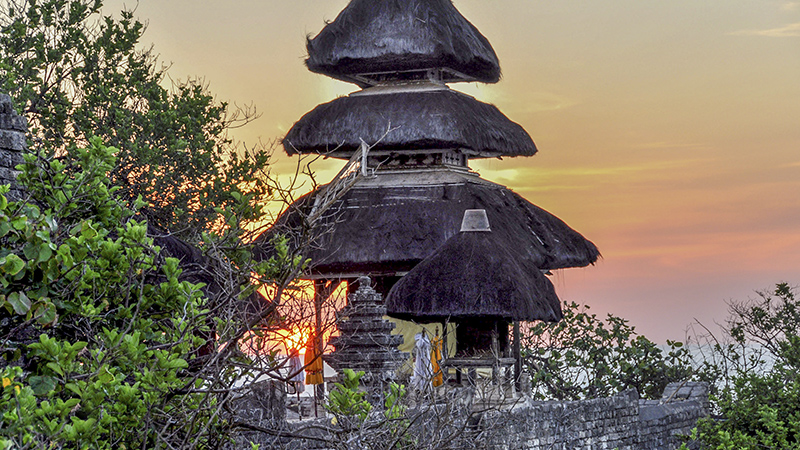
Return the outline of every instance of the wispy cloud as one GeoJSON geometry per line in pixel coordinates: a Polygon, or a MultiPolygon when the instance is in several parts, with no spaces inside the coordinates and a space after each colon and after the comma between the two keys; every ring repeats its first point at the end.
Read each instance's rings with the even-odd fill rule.
{"type": "Polygon", "coordinates": [[[533,92],[519,100],[526,105],[522,108],[525,113],[532,113],[537,112],[558,110],[570,107],[579,103],[578,101],[561,95],[549,92],[533,92]]]}
{"type": "Polygon", "coordinates": [[[633,148],[646,149],[655,149],[659,150],[666,149],[695,149],[699,150],[708,148],[708,146],[703,144],[697,143],[683,143],[660,141],[656,141],[654,142],[650,142],[639,144],[634,145],[633,148]]]}
{"type": "Polygon", "coordinates": [[[676,170],[699,165],[714,160],[707,158],[690,158],[692,159],[668,160],[654,161],[637,164],[596,167],[583,166],[575,167],[552,167],[548,168],[534,167],[519,167],[499,169],[490,168],[479,162],[473,164],[474,168],[488,178],[501,183],[516,184],[522,182],[527,185],[530,180],[537,180],[538,185],[532,186],[539,190],[546,190],[566,188],[571,190],[586,188],[593,184],[592,180],[603,179],[617,179],[621,176],[630,177],[644,176],[649,180],[653,179],[657,173],[668,174],[676,170]]]}
{"type": "Polygon", "coordinates": [[[800,10],[800,2],[794,1],[786,1],[788,2],[784,2],[781,6],[781,9],[785,11],[793,11],[800,10]]]}
{"type": "Polygon", "coordinates": [[[548,111],[560,110],[574,106],[580,103],[577,99],[564,95],[547,91],[532,91],[520,85],[482,86],[473,84],[465,86],[459,86],[459,90],[475,97],[482,101],[497,105],[500,109],[511,116],[518,114],[527,114],[548,111]]]}
{"type": "Polygon", "coordinates": [[[731,35],[752,36],[777,37],[800,37],[800,21],[795,23],[789,24],[778,28],[758,30],[755,29],[751,30],[742,30],[731,33],[731,35]]]}

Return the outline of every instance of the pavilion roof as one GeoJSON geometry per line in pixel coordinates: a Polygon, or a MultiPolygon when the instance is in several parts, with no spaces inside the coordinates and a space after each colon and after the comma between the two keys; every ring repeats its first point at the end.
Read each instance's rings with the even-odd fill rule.
{"type": "Polygon", "coordinates": [[[517,246],[492,231],[462,231],[450,239],[398,281],[386,296],[387,311],[390,316],[424,322],[437,320],[485,317],[513,321],[558,321],[563,317],[559,301],[552,284],[537,266],[534,258],[516,251],[517,246]]]}
{"type": "Polygon", "coordinates": [[[450,0],[352,0],[344,10],[317,35],[307,41],[308,58],[305,62],[311,71],[362,85],[368,84],[356,75],[403,72],[442,68],[450,69],[450,78],[443,81],[478,81],[491,83],[499,81],[500,75],[499,61],[489,42],[455,7],[450,0]]]}
{"type": "MultiPolygon", "coordinates": [[[[475,175],[425,171],[417,173],[403,173],[380,175],[374,179],[359,182],[331,207],[321,219],[313,232],[315,239],[304,255],[311,259],[310,277],[354,277],[367,274],[390,275],[407,272],[440,247],[458,231],[465,209],[486,209],[496,239],[528,259],[528,266],[544,270],[586,266],[595,262],[600,255],[596,246],[555,216],[531,203],[507,188],[481,179],[475,175]]],[[[313,204],[315,192],[298,200],[278,218],[274,226],[256,240],[255,258],[265,259],[270,257],[269,237],[282,232],[291,238],[303,228],[303,218],[313,204]]],[[[298,242],[293,240],[292,247],[297,248],[298,242]]]]}
{"type": "Polygon", "coordinates": [[[444,87],[437,89],[428,87],[418,90],[372,94],[358,93],[319,105],[296,122],[283,139],[283,146],[288,154],[305,153],[318,153],[336,157],[348,158],[359,146],[362,140],[373,147],[372,151],[407,152],[422,149],[459,149],[471,157],[530,156],[536,153],[537,149],[530,135],[518,124],[510,120],[493,105],[481,102],[470,96],[444,87]]]}

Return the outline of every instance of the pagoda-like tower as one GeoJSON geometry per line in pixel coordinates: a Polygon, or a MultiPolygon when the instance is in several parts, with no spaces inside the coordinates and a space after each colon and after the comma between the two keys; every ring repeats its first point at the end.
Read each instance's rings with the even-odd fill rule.
{"type": "MultiPolygon", "coordinates": [[[[282,141],[287,154],[319,154],[348,161],[365,144],[369,146],[365,175],[346,188],[313,224],[317,238],[304,254],[312,260],[308,277],[316,280],[320,298],[331,280],[352,280],[369,275],[375,282],[375,289],[385,296],[394,283],[459,232],[465,209],[486,210],[494,244],[513,250],[505,253],[525,262],[522,266],[542,271],[590,265],[600,256],[597,247],[562,221],[503,186],[483,179],[469,168],[470,159],[533,156],[538,150],[527,132],[494,107],[448,87],[457,82],[497,83],[501,75],[498,59],[488,40],[458,12],[450,0],[352,0],[337,18],[307,42],[309,70],[357,85],[360,90],[316,107],[295,123],[282,141]]],[[[276,222],[275,230],[299,230],[309,226],[308,217],[325,186],[296,201],[276,222]]],[[[511,320],[560,320],[560,307],[555,311],[528,312],[511,320]]],[[[414,309],[401,310],[392,312],[414,319],[414,309]]],[[[272,232],[267,232],[258,242],[266,243],[272,232]]],[[[266,244],[261,256],[270,254],[266,244]]]]}

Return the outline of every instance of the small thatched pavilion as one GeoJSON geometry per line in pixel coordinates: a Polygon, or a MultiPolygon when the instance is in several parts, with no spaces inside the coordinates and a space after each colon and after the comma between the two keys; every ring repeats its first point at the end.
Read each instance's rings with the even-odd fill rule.
{"type": "MultiPolygon", "coordinates": [[[[514,278],[515,292],[530,291],[545,296],[538,300],[500,297],[480,303],[463,302],[459,317],[484,317],[492,311],[507,311],[497,316],[497,321],[537,320],[557,320],[561,314],[552,286],[541,272],[593,264],[599,256],[596,246],[556,217],[503,186],[484,180],[469,168],[469,160],[479,158],[533,156],[538,150],[528,133],[493,106],[451,89],[448,82],[498,82],[501,73],[498,59],[487,39],[457,11],[450,0],[352,0],[337,18],[307,42],[309,70],[358,85],[358,91],[318,106],[295,123],[282,141],[287,154],[314,154],[354,161],[368,145],[369,151],[360,160],[364,175],[332,195],[326,185],[300,199],[279,217],[274,230],[312,232],[316,237],[303,253],[312,260],[307,276],[315,281],[318,305],[336,281],[371,276],[376,291],[385,296],[394,284],[448,242],[457,247],[489,245],[481,239],[457,235],[465,209],[484,209],[492,220],[491,245],[483,249],[485,263],[507,271],[514,278]],[[547,304],[549,313],[532,312],[547,304]],[[318,204],[328,205],[320,216],[318,204]]],[[[451,316],[445,309],[453,305],[438,297],[426,307],[420,304],[396,314],[412,320],[451,316]]],[[[269,231],[258,239],[260,257],[267,258],[270,253],[267,243],[275,231],[269,231]]],[[[446,286],[448,277],[442,273],[439,283],[446,286]]],[[[298,248],[306,241],[292,242],[298,248]]],[[[341,186],[336,179],[330,186],[341,186]]]]}
{"type": "Polygon", "coordinates": [[[482,359],[488,367],[496,366],[499,358],[514,356],[515,372],[519,372],[519,329],[515,327],[514,349],[510,348],[508,336],[509,325],[524,321],[538,320],[555,322],[563,318],[559,300],[552,284],[540,270],[541,258],[534,254],[520,251],[516,243],[491,230],[486,210],[465,210],[460,232],[418,264],[392,287],[386,298],[387,313],[394,317],[406,318],[425,323],[456,323],[457,354],[449,356],[471,359],[472,366],[478,366],[482,359]]]}

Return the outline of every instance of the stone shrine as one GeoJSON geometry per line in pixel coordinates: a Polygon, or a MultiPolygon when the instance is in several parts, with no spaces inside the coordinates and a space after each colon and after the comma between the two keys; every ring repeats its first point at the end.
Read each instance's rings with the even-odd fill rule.
{"type": "Polygon", "coordinates": [[[359,288],[348,296],[348,305],[337,313],[337,323],[340,335],[330,339],[330,344],[336,349],[333,353],[323,356],[324,360],[340,373],[345,368],[366,372],[361,380],[366,385],[380,392],[386,391],[383,386],[395,380],[397,370],[408,359],[408,354],[398,350],[397,346],[402,343],[403,337],[399,335],[392,335],[391,331],[395,328],[395,324],[385,319],[386,311],[381,295],[374,290],[368,277],[362,277],[358,279],[359,288]]]}

